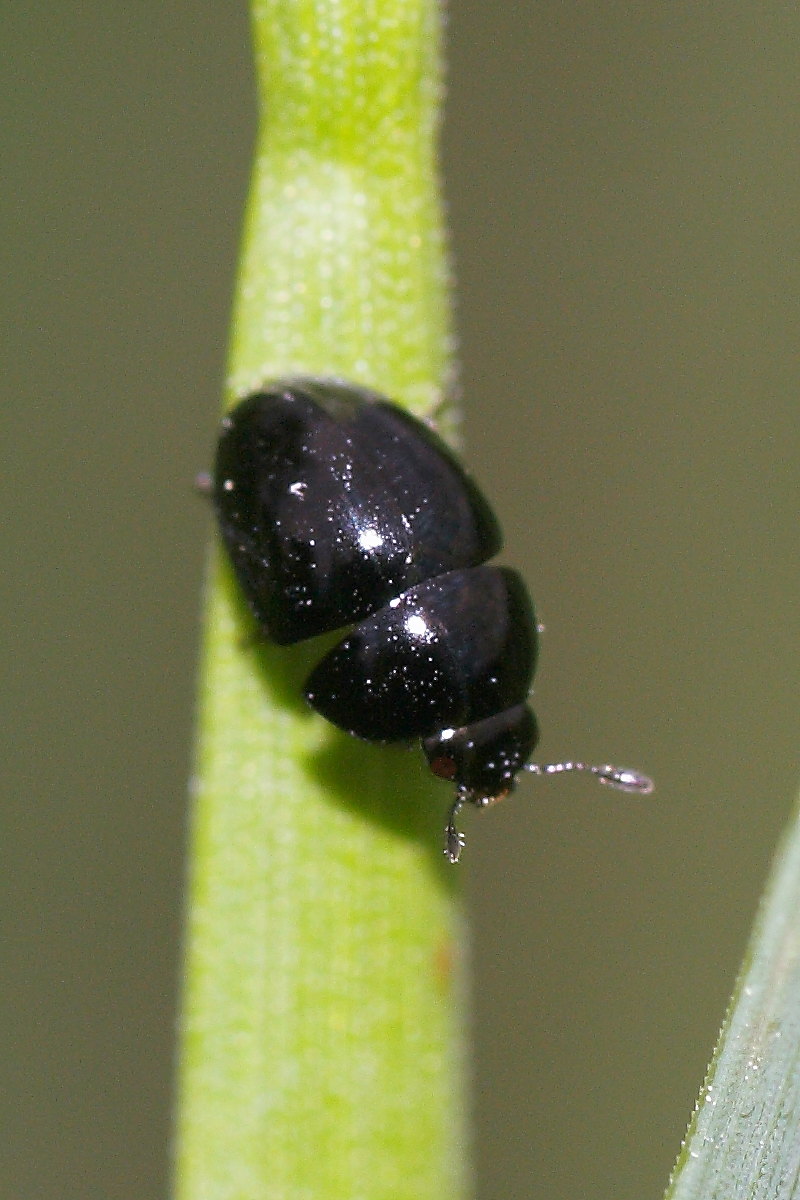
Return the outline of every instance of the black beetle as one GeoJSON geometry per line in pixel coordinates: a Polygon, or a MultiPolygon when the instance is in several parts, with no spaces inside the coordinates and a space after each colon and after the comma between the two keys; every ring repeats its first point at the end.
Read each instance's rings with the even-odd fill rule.
{"type": "Polygon", "coordinates": [[[445,855],[455,863],[464,844],[454,820],[463,803],[487,806],[508,794],[523,768],[540,774],[584,769],[621,790],[646,793],[653,783],[638,772],[574,762],[541,765],[528,762],[538,740],[537,721],[526,703],[536,662],[537,624],[522,577],[508,568],[485,565],[501,548],[501,533],[490,507],[449,448],[431,429],[375,392],[338,380],[305,378],[279,381],[243,400],[223,418],[211,487],[222,538],[243,592],[264,635],[285,645],[350,625],[352,630],[322,659],[306,681],[305,696],[312,707],[339,728],[370,742],[420,740],[433,774],[454,783],[457,792],[446,824],[445,855]]]}

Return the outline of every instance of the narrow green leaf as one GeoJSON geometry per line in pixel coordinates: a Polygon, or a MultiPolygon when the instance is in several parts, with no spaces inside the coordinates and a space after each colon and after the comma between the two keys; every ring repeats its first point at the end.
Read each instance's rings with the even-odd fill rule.
{"type": "MultiPolygon", "coordinates": [[[[442,859],[442,825],[449,794],[427,774],[418,751],[369,747],[346,737],[307,711],[300,684],[320,649],[254,644],[251,625],[226,568],[215,552],[210,572],[193,816],[186,975],[180,1051],[175,1193],[178,1200],[356,1200],[447,1200],[463,1195],[466,1175],[463,1127],[458,872],[442,859]]],[[[272,378],[296,373],[337,375],[378,388],[421,413],[431,411],[449,385],[451,344],[446,265],[435,156],[440,88],[440,13],[434,0],[255,0],[252,5],[261,119],[233,322],[228,401],[272,378]]]]}
{"type": "Polygon", "coordinates": [[[798,809],[779,849],[761,905],[741,975],[687,1137],[666,1194],[667,1200],[796,1200],[800,1195],[800,813],[798,809]]]}

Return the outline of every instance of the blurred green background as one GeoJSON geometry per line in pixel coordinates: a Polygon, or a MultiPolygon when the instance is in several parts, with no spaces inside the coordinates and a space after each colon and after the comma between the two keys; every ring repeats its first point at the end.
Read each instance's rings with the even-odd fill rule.
{"type": "MultiPolygon", "coordinates": [[[[522,785],[516,801],[469,821],[464,871],[473,917],[477,1199],[634,1200],[660,1196],[689,1116],[745,944],[757,897],[797,784],[798,334],[800,327],[800,9],[786,5],[489,4],[471,0],[451,6],[445,168],[457,277],[468,458],[502,516],[509,561],[524,570],[547,628],[535,695],[545,755],[619,760],[652,771],[660,785],[652,802],[624,798],[578,780],[522,785]]],[[[209,461],[225,354],[229,303],[254,124],[247,16],[242,3],[113,4],[8,4],[3,17],[2,227],[5,268],[5,631],[3,851],[0,1196],[15,1200],[165,1198],[185,825],[200,587],[210,522],[190,483],[209,461]]]]}

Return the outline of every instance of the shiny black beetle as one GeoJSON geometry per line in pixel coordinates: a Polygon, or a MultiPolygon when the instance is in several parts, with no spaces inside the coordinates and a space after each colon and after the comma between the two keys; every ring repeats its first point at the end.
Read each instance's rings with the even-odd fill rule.
{"type": "Polygon", "coordinates": [[[212,487],[221,535],[241,587],[264,634],[277,643],[290,644],[350,625],[352,630],[321,661],[306,680],[305,696],[312,707],[335,725],[360,738],[381,743],[419,738],[433,774],[454,783],[457,792],[446,824],[445,855],[455,863],[464,842],[454,823],[462,804],[490,805],[509,793],[521,769],[542,773],[587,769],[605,783],[627,791],[649,792],[653,784],[638,772],[581,763],[532,764],[528,760],[539,738],[535,718],[526,702],[536,662],[537,628],[527,589],[517,572],[485,563],[501,549],[501,533],[490,507],[448,447],[426,426],[376,393],[335,379],[294,379],[278,382],[240,402],[222,421],[212,487]]]}

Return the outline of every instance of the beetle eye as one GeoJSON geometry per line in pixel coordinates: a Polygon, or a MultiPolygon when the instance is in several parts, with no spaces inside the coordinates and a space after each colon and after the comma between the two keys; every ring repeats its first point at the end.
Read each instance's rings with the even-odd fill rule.
{"type": "Polygon", "coordinates": [[[451,757],[443,755],[431,761],[429,765],[431,770],[434,775],[442,779],[449,781],[455,779],[456,769],[456,761],[451,757]]]}

